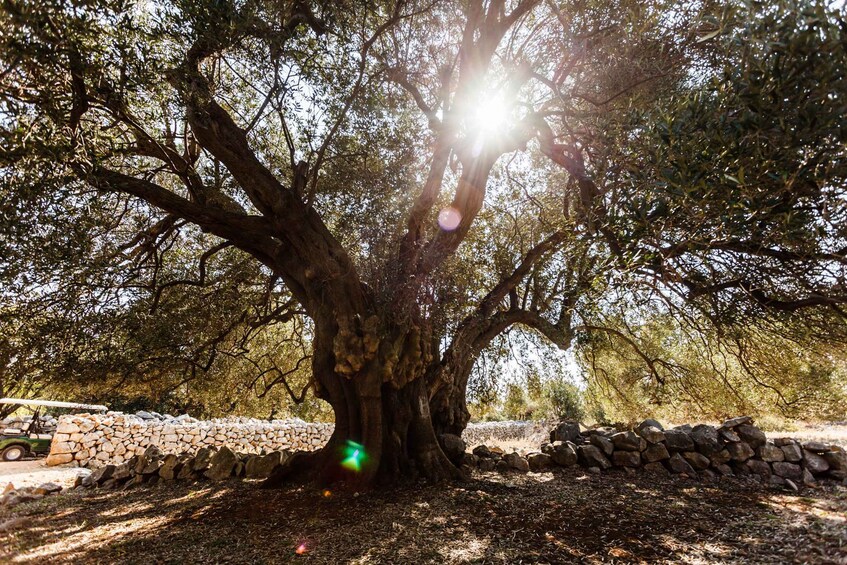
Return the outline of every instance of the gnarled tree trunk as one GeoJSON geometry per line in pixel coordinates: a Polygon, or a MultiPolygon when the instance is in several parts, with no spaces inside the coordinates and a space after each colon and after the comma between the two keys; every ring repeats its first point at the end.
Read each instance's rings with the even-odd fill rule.
{"type": "Polygon", "coordinates": [[[332,406],[335,416],[335,430],[327,445],[319,451],[294,457],[290,464],[269,479],[267,486],[276,486],[287,480],[305,479],[323,484],[343,482],[354,488],[420,478],[436,481],[463,478],[462,472],[446,457],[433,427],[424,367],[431,356],[426,341],[416,327],[405,331],[387,332],[378,330],[379,320],[372,316],[352,331],[318,325],[315,342],[314,368],[317,395],[332,406]]]}

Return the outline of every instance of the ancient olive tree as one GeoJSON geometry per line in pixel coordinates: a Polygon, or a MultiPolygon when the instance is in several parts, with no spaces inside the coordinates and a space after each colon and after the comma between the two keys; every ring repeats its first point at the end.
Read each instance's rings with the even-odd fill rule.
{"type": "MultiPolygon", "coordinates": [[[[744,319],[769,320],[805,313],[809,326],[843,336],[847,234],[845,199],[845,29],[843,16],[811,3],[750,4],[512,0],[357,2],[258,0],[35,2],[4,1],[2,10],[0,155],[3,189],[19,203],[5,216],[26,224],[28,203],[39,201],[48,215],[59,210],[116,210],[79,229],[97,230],[107,217],[132,245],[161,246],[176,229],[193,235],[203,248],[199,272],[222,251],[235,250],[255,260],[284,305],[258,324],[283,316],[306,316],[314,392],[335,411],[335,433],[325,449],[301,461],[318,479],[352,478],[363,483],[415,475],[438,479],[458,475],[439,442],[467,425],[466,389],[476,357],[497,336],[519,324],[564,349],[595,334],[615,336],[622,347],[633,347],[658,379],[663,367],[628,336],[626,315],[609,324],[613,311],[651,306],[724,328],[744,319]],[[338,463],[352,441],[364,456],[354,472],[338,463]]],[[[13,279],[30,277],[25,253],[13,279]]],[[[117,253],[111,269],[125,267],[117,253]]]]}

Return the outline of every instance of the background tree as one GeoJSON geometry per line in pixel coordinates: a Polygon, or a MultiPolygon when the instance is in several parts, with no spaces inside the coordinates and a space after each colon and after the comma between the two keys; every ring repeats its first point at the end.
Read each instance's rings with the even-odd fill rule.
{"type": "MultiPolygon", "coordinates": [[[[255,266],[240,271],[275,295],[267,316],[255,316],[258,326],[305,317],[314,392],[332,406],[336,430],[326,449],[295,459],[289,471],[308,469],[322,479],[345,478],[365,483],[412,474],[437,479],[458,475],[437,441],[441,433],[460,433],[468,421],[467,384],[479,354],[508,329],[520,324],[562,348],[607,335],[633,348],[658,382],[664,366],[625,332],[640,308],[657,309],[727,339],[752,322],[765,333],[784,334],[800,314],[808,333],[835,342],[844,338],[845,258],[844,16],[819,4],[782,2],[773,5],[508,1],[357,3],[237,1],[132,3],[99,1],[84,5],[6,0],[3,5],[2,74],[2,182],[16,202],[4,228],[26,239],[52,236],[23,226],[69,226],[59,237],[102,231],[89,251],[80,245],[72,265],[87,264],[91,249],[103,261],[102,272],[120,278],[134,267],[124,257],[100,253],[104,242],[122,239],[121,248],[146,253],[154,305],[162,288],[204,283],[204,266],[217,256],[222,270],[249,257],[255,266]],[[175,237],[193,239],[199,279],[159,279],[157,259],[175,237]],[[338,464],[339,452],[352,440],[367,453],[360,475],[348,477],[338,464]],[[49,221],[30,214],[41,203],[49,221]]],[[[31,248],[4,267],[21,295],[56,283],[41,277],[31,248]]],[[[132,296],[132,288],[112,281],[104,296],[88,286],[97,315],[132,296]]]]}

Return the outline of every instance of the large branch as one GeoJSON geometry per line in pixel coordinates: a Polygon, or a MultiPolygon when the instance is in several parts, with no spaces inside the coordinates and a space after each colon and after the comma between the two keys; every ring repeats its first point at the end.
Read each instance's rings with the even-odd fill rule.
{"type": "MultiPolygon", "coordinates": [[[[185,219],[195,224],[204,230],[233,243],[239,248],[255,257],[261,262],[278,273],[280,262],[278,258],[284,251],[282,244],[274,238],[266,220],[262,217],[242,215],[194,203],[181,197],[154,183],[102,167],[84,173],[83,178],[98,189],[127,194],[141,199],[151,205],[168,213],[185,219]]],[[[301,303],[306,304],[311,297],[299,280],[284,273],[279,273],[284,279],[288,287],[301,303]]]]}
{"type": "Polygon", "coordinates": [[[509,14],[505,13],[505,0],[495,0],[486,8],[480,0],[475,0],[468,6],[466,23],[458,53],[459,75],[454,90],[453,103],[449,103],[449,93],[451,89],[452,69],[448,69],[441,79],[444,92],[442,97],[445,113],[444,123],[437,119],[419,91],[399,69],[392,69],[388,76],[409,92],[416,104],[428,119],[436,134],[433,156],[426,181],[410,212],[400,251],[401,274],[408,280],[413,276],[412,290],[420,283],[451,254],[455,251],[466,236],[483,203],[486,183],[492,166],[500,155],[525,146],[528,138],[526,124],[521,124],[497,143],[486,143],[482,151],[471,149],[480,142],[475,138],[458,144],[457,123],[461,114],[474,97],[479,86],[479,77],[485,74],[489,68],[495,51],[506,33],[538,4],[540,0],[521,0],[509,14]],[[451,207],[460,217],[458,226],[449,230],[439,229],[428,243],[423,243],[424,228],[439,195],[450,156],[453,151],[462,156],[463,169],[451,207]]]}
{"type": "MultiPolygon", "coordinates": [[[[287,283],[296,280],[298,299],[307,298],[303,303],[315,315],[319,310],[332,317],[343,311],[351,312],[350,316],[365,310],[365,297],[354,266],[348,254],[330,232],[315,210],[303,203],[295,192],[281,184],[250,148],[246,134],[214,99],[208,82],[198,68],[202,56],[191,53],[178,73],[171,73],[171,81],[182,91],[188,107],[188,119],[199,145],[224,164],[247,195],[272,227],[274,235],[282,242],[274,258],[274,269],[284,275],[287,283]]],[[[209,55],[197,48],[203,56],[209,55]]]]}

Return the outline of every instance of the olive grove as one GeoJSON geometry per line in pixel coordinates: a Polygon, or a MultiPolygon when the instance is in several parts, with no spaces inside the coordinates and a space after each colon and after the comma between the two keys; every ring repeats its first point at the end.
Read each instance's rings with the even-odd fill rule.
{"type": "MultiPolygon", "coordinates": [[[[290,471],[322,480],[349,479],[365,484],[413,476],[444,480],[460,473],[441,448],[444,434],[460,434],[468,422],[467,387],[480,353],[516,326],[562,349],[576,348],[592,361],[602,340],[640,361],[640,380],[683,383],[687,368],[642,345],[636,330],[646,318],[669,315],[680,332],[710,340],[703,365],[724,357],[755,378],[759,343],[842,344],[847,298],[847,22],[843,13],[813,2],[596,2],[589,0],[401,0],[393,2],[278,0],[3,1],[0,19],[0,149],[2,316],[23,323],[13,304],[30,303],[25,322],[60,311],[66,336],[85,329],[84,345],[108,352],[125,348],[127,326],[146,336],[123,370],[129,379],[143,359],[152,373],[177,367],[190,380],[217,362],[242,363],[256,374],[252,386],[283,386],[298,399],[311,390],[332,407],[336,428],[327,448],[293,461],[290,471]],[[356,474],[337,463],[349,441],[362,446],[366,457],[356,474]]],[[[69,336],[50,354],[74,357],[69,336]]],[[[102,368],[121,373],[120,359],[102,368]]],[[[7,367],[26,361],[12,354],[7,367]]]]}

